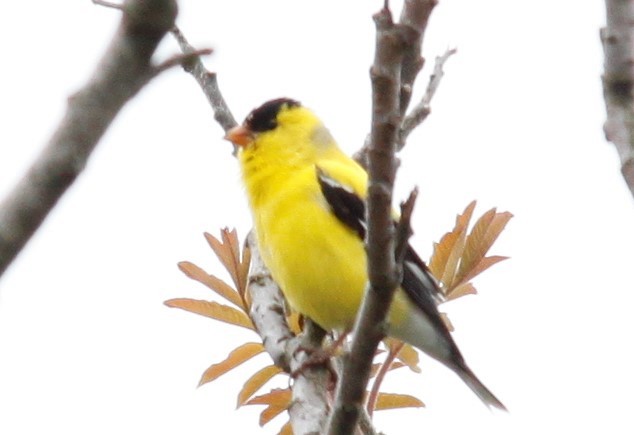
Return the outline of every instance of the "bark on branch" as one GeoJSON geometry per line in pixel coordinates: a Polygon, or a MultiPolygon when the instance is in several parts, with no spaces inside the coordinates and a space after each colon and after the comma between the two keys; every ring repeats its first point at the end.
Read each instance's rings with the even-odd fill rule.
{"type": "MultiPolygon", "coordinates": [[[[456,52],[450,49],[442,56],[436,59],[436,65],[423,98],[411,112],[406,115],[412,97],[415,82],[426,61],[422,55],[422,43],[430,15],[438,0],[405,0],[402,10],[399,24],[410,42],[405,47],[401,64],[399,98],[399,112],[401,119],[401,124],[397,139],[397,148],[399,152],[405,145],[407,137],[412,131],[424,121],[431,111],[431,101],[439,85],[443,75],[442,68],[448,57],[456,52]]],[[[368,155],[370,144],[370,137],[369,135],[360,151],[355,152],[354,159],[364,167],[368,168],[368,155]]]]}
{"type": "Polygon", "coordinates": [[[604,66],[603,85],[607,116],[604,128],[606,138],[616,146],[621,162],[621,169],[624,179],[634,197],[634,0],[606,0],[607,22],[605,28],[601,29],[601,39],[604,50],[604,66]]]}
{"type": "Polygon", "coordinates": [[[66,114],[48,143],[32,166],[0,205],[0,276],[5,271],[64,193],[83,170],[89,157],[101,137],[124,104],[129,100],[164,67],[152,65],[151,59],[156,48],[166,33],[173,27],[177,12],[176,0],[127,0],[121,7],[123,13],[119,27],[110,45],[89,81],[82,89],[69,98],[66,114]]]}
{"type": "MultiPolygon", "coordinates": [[[[307,319],[302,336],[296,337],[286,324],[284,301],[283,295],[262,260],[254,236],[250,234],[247,242],[251,251],[251,265],[249,273],[249,292],[252,298],[250,315],[261,337],[266,350],[276,365],[289,373],[295,372],[299,373],[292,386],[292,404],[289,410],[290,421],[295,434],[319,433],[324,426],[329,407],[327,394],[328,372],[325,368],[317,366],[303,367],[309,355],[301,350],[319,348],[326,332],[307,319]]],[[[237,124],[219,88],[216,73],[207,70],[202,61],[196,54],[196,50],[190,45],[185,36],[176,26],[170,30],[177,41],[183,53],[195,55],[188,62],[183,64],[184,69],[195,78],[213,110],[215,119],[225,132],[237,124]]]]}
{"type": "Polygon", "coordinates": [[[324,367],[317,366],[303,367],[309,355],[302,349],[315,349],[320,347],[325,333],[322,329],[307,319],[302,336],[297,338],[287,325],[285,315],[285,302],[280,290],[261,259],[252,232],[247,239],[252,254],[248,290],[252,299],[250,315],[261,337],[266,350],[277,366],[289,373],[297,372],[299,373],[292,386],[292,404],[289,410],[290,421],[295,433],[300,434],[318,433],[324,426],[329,407],[327,394],[328,372],[324,367]]]}
{"type": "MultiPolygon", "coordinates": [[[[216,73],[206,69],[200,57],[195,55],[189,62],[183,64],[184,69],[196,79],[204,94],[207,98],[214,113],[214,119],[218,122],[225,132],[237,124],[222,94],[218,85],[216,73]]],[[[196,50],[190,44],[178,27],[174,26],[171,30],[172,34],[177,41],[181,49],[184,54],[195,54],[196,50]]]]}
{"type": "MultiPolygon", "coordinates": [[[[411,97],[411,86],[423,63],[420,53],[422,39],[429,15],[436,2],[425,0],[409,0],[405,2],[400,24],[394,22],[387,4],[374,17],[377,35],[374,62],[370,71],[372,87],[372,124],[368,153],[368,167],[369,177],[367,219],[368,223],[366,245],[368,264],[369,285],[355,323],[353,340],[350,352],[346,357],[333,411],[327,431],[331,435],[353,434],[363,408],[366,388],[375,351],[380,341],[385,335],[385,321],[394,292],[400,281],[400,271],[397,259],[395,236],[391,210],[393,186],[398,162],[395,156],[397,140],[402,121],[411,97]]],[[[406,226],[409,232],[409,222],[404,222],[406,226]]]]}

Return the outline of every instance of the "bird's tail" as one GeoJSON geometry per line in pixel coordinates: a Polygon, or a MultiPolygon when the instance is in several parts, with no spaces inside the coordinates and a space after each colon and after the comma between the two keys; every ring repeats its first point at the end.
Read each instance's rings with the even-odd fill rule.
{"type": "Polygon", "coordinates": [[[486,405],[503,411],[507,411],[506,407],[501,402],[476,376],[466,364],[462,364],[459,366],[454,368],[454,370],[458,375],[472,390],[482,401],[486,405]]]}

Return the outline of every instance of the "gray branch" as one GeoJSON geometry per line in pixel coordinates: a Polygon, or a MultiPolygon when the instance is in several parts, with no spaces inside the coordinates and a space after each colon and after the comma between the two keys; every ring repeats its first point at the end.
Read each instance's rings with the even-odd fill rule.
{"type": "Polygon", "coordinates": [[[295,434],[304,434],[319,433],[324,426],[329,408],[327,392],[328,372],[324,367],[316,366],[303,367],[310,354],[309,350],[320,348],[325,332],[307,318],[303,334],[297,338],[288,327],[285,317],[285,302],[281,292],[261,258],[252,232],[247,239],[251,252],[251,264],[248,290],[252,299],[250,315],[261,337],[266,350],[276,365],[289,373],[299,373],[292,386],[292,404],[289,410],[289,417],[295,434]]]}
{"type": "MultiPolygon", "coordinates": [[[[200,57],[195,55],[188,63],[183,64],[185,71],[189,73],[196,79],[213,110],[215,119],[225,131],[237,125],[237,124],[222,94],[218,85],[216,73],[206,69],[200,57]]],[[[192,47],[178,27],[174,26],[171,30],[172,34],[177,41],[181,49],[184,54],[191,54],[197,51],[192,47]]]]}
{"type": "Polygon", "coordinates": [[[422,98],[419,102],[407,115],[402,121],[397,140],[397,145],[399,152],[405,145],[409,134],[423,122],[431,112],[431,102],[437,90],[444,75],[443,67],[449,57],[456,53],[456,49],[449,49],[441,56],[436,56],[434,70],[430,78],[425,92],[422,98]]]}
{"type": "Polygon", "coordinates": [[[297,348],[292,352],[291,367],[293,373],[299,373],[292,386],[292,404],[289,410],[289,415],[294,434],[301,435],[318,434],[322,432],[327,420],[327,416],[330,408],[328,397],[328,386],[330,381],[328,369],[323,365],[305,365],[310,358],[312,350],[319,351],[326,332],[309,319],[305,319],[303,331],[297,348]]]}
{"type": "Polygon", "coordinates": [[[438,0],[405,0],[400,18],[400,24],[407,33],[409,42],[405,48],[402,63],[400,76],[399,109],[401,117],[405,114],[411,100],[414,84],[425,63],[425,59],[422,56],[422,46],[424,35],[430,15],[438,0]]]}
{"type": "MultiPolygon", "coordinates": [[[[397,165],[396,144],[401,123],[409,101],[409,95],[402,94],[411,86],[422,65],[422,59],[419,53],[428,18],[436,1],[420,0],[407,0],[399,23],[394,23],[387,5],[374,16],[377,34],[376,38],[375,59],[370,71],[372,87],[372,122],[369,145],[367,154],[369,178],[367,216],[368,224],[366,244],[368,263],[369,285],[355,323],[351,350],[346,356],[333,410],[327,430],[328,435],[344,435],[353,433],[363,409],[366,388],[375,351],[380,341],[385,336],[385,322],[394,292],[400,281],[400,268],[397,260],[395,230],[392,224],[392,194],[397,165]]],[[[400,226],[398,246],[402,246],[409,233],[409,222],[400,226]]],[[[413,207],[415,194],[407,205],[413,207]]],[[[411,214],[411,207],[407,215],[411,214]]]]}
{"type": "Polygon", "coordinates": [[[173,27],[177,12],[176,0],[128,0],[121,7],[123,14],[118,30],[93,75],[83,88],[69,98],[66,114],[48,143],[31,167],[0,205],[0,275],[4,272],[31,237],[67,189],[84,169],[88,159],[100,139],[124,104],[157,74],[157,70],[150,60],[163,36],[173,27]]]}
{"type": "MultiPolygon", "coordinates": [[[[400,66],[399,101],[399,115],[403,123],[408,119],[409,131],[403,132],[405,126],[401,125],[397,140],[397,148],[399,152],[404,147],[407,137],[411,131],[421,124],[430,112],[430,105],[425,106],[427,113],[423,116],[417,116],[415,125],[411,123],[411,116],[415,114],[415,110],[405,118],[412,96],[415,82],[425,63],[425,59],[422,56],[422,44],[430,15],[438,0],[405,0],[400,18],[400,26],[409,43],[405,47],[400,66]]],[[[438,86],[442,77],[442,65],[440,65],[440,74],[436,74],[439,61],[437,57],[436,67],[428,85],[423,100],[428,99],[430,104],[434,93],[438,86]]],[[[368,154],[371,141],[369,134],[362,147],[353,156],[364,168],[368,168],[368,154]]]]}
{"type": "Polygon", "coordinates": [[[604,66],[603,85],[607,116],[604,128],[607,139],[615,145],[621,161],[621,172],[633,196],[634,194],[634,0],[606,0],[607,20],[606,28],[601,29],[601,39],[604,50],[604,66]]]}
{"type": "Polygon", "coordinates": [[[279,288],[273,279],[261,258],[255,238],[252,232],[248,235],[248,243],[251,253],[251,260],[248,289],[252,299],[250,316],[260,335],[266,350],[276,365],[290,374],[291,366],[290,362],[292,353],[296,345],[290,343],[295,339],[295,335],[288,327],[285,316],[285,300],[279,288]]]}
{"type": "MultiPolygon", "coordinates": [[[[285,314],[285,301],[281,292],[261,258],[254,234],[250,233],[248,239],[251,255],[248,290],[252,299],[250,315],[261,337],[266,350],[276,365],[289,373],[299,373],[292,386],[293,402],[288,412],[295,435],[319,433],[325,424],[329,408],[327,390],[328,372],[325,368],[317,366],[304,367],[304,362],[311,356],[305,350],[320,348],[325,332],[307,319],[302,336],[296,337],[287,325],[285,314]]],[[[177,27],[173,27],[171,32],[178,42],[182,52],[186,55],[193,55],[189,62],[183,64],[185,70],[195,78],[211,106],[216,120],[226,132],[237,124],[219,88],[216,73],[207,70],[195,50],[189,43],[184,35],[177,27]]]]}

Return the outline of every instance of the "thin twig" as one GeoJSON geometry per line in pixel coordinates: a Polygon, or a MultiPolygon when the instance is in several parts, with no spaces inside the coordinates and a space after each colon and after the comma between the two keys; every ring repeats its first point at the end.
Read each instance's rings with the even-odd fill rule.
{"type": "Polygon", "coordinates": [[[621,161],[621,172],[633,196],[634,194],[634,47],[634,1],[612,0],[606,0],[607,18],[606,28],[601,29],[601,39],[604,51],[604,65],[603,86],[607,117],[604,127],[606,138],[615,145],[621,161]]]}
{"type": "Polygon", "coordinates": [[[445,53],[441,56],[436,56],[434,69],[427,86],[425,93],[420,101],[409,113],[403,120],[399,132],[397,143],[399,152],[405,145],[409,134],[423,122],[431,112],[431,102],[439,86],[444,75],[443,68],[446,62],[457,50],[455,48],[451,49],[447,49],[445,53]]]}
{"type": "Polygon", "coordinates": [[[371,417],[364,407],[360,412],[358,425],[359,429],[363,435],[383,435],[382,432],[377,431],[375,427],[373,426],[371,417]]]}
{"type": "Polygon", "coordinates": [[[422,45],[424,35],[430,15],[439,0],[406,0],[403,5],[399,22],[410,34],[402,62],[401,73],[400,93],[399,97],[400,101],[400,115],[404,116],[409,106],[415,82],[425,63],[425,59],[422,56],[422,45]]]}
{"type": "Polygon", "coordinates": [[[123,10],[123,5],[122,3],[118,3],[101,0],[92,0],[93,4],[101,6],[118,10],[123,10]]]}
{"type": "MultiPolygon", "coordinates": [[[[422,56],[422,45],[429,18],[439,0],[405,0],[401,14],[399,24],[402,28],[402,35],[406,42],[405,52],[401,61],[401,66],[399,90],[399,113],[402,120],[405,115],[410,103],[416,78],[425,64],[425,60],[422,56]]],[[[368,153],[371,141],[368,134],[363,145],[352,157],[366,169],[368,165],[368,153]]],[[[398,133],[397,142],[397,148],[399,152],[404,146],[405,142],[398,133]]]]}
{"type": "Polygon", "coordinates": [[[402,202],[400,206],[401,210],[401,216],[397,225],[395,240],[395,255],[397,264],[402,265],[407,251],[409,238],[411,237],[413,233],[411,225],[411,219],[418,193],[418,189],[414,188],[410,193],[406,201],[402,202]]]}
{"type": "MultiPolygon", "coordinates": [[[[225,132],[237,125],[237,124],[222,94],[218,85],[216,74],[207,70],[199,56],[194,56],[191,62],[184,64],[184,69],[194,77],[199,84],[213,110],[215,119],[221,126],[225,132]]],[[[178,27],[174,26],[170,31],[179,44],[182,52],[186,54],[190,54],[196,51],[187,40],[178,27]]]]}
{"type": "Polygon", "coordinates": [[[182,66],[184,67],[195,59],[200,57],[212,54],[213,50],[211,49],[201,49],[185,54],[181,54],[175,55],[162,62],[154,67],[154,74],[157,75],[163,72],[168,69],[172,68],[176,66],[182,66]]]}
{"type": "Polygon", "coordinates": [[[368,397],[366,408],[369,416],[372,416],[376,406],[376,404],[382,383],[385,378],[398,354],[404,345],[404,342],[399,342],[394,348],[390,347],[385,360],[381,365],[378,371],[368,397]]]}

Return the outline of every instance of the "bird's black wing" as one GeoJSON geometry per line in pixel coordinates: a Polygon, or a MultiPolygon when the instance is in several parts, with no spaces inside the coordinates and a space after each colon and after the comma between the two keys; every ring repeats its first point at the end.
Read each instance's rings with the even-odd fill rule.
{"type": "MultiPolygon", "coordinates": [[[[448,356],[442,357],[438,359],[456,372],[487,406],[491,406],[502,410],[506,410],[503,404],[482,384],[468,367],[465,362],[447,327],[441,317],[436,305],[444,299],[436,281],[425,264],[416,253],[412,247],[408,244],[403,266],[403,272],[401,287],[415,306],[419,309],[436,331],[438,339],[444,341],[443,347],[449,352],[448,356]]],[[[365,203],[355,192],[339,183],[317,167],[317,178],[323,195],[335,216],[358,235],[362,241],[365,237],[367,228],[365,217],[365,203]]]]}
{"type": "MultiPolygon", "coordinates": [[[[437,309],[437,304],[444,299],[436,281],[423,261],[409,244],[408,244],[403,266],[403,274],[401,286],[413,303],[423,311],[436,328],[444,331],[448,334],[447,329],[437,309]]],[[[350,228],[358,235],[360,239],[364,240],[366,233],[365,203],[355,192],[345,187],[329,176],[321,169],[317,167],[317,178],[323,195],[335,215],[342,223],[350,228]]]]}

